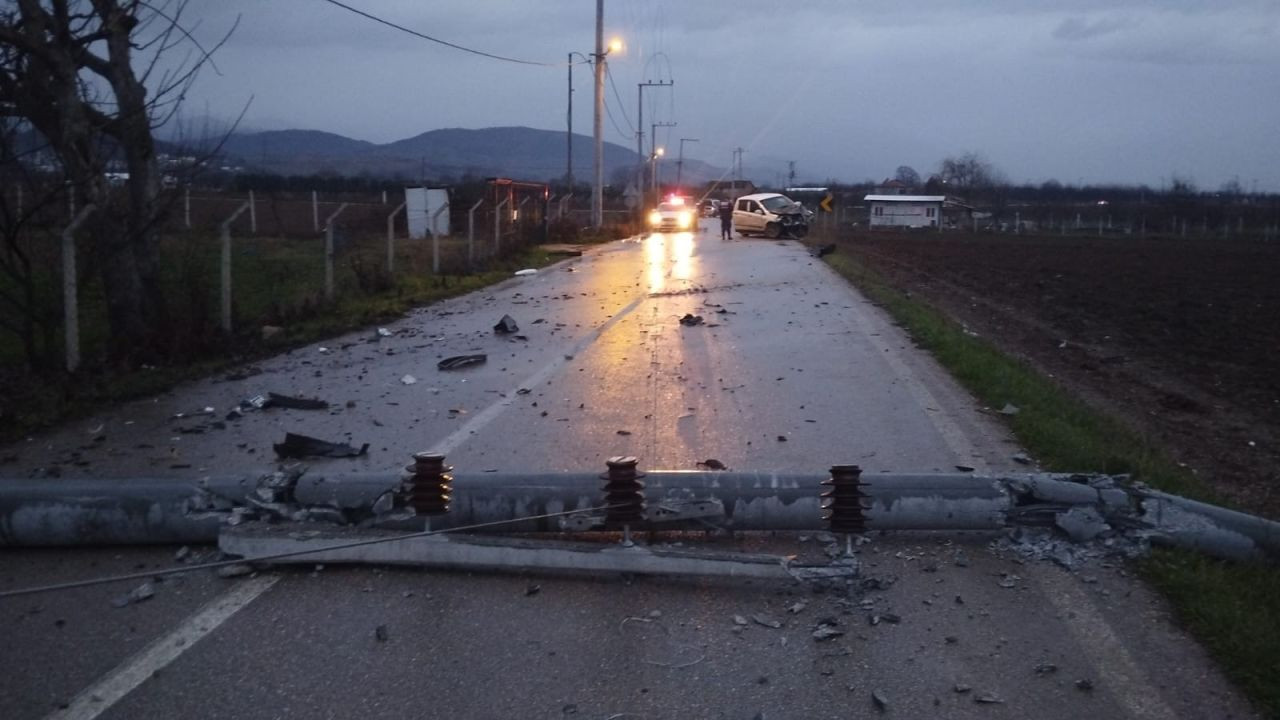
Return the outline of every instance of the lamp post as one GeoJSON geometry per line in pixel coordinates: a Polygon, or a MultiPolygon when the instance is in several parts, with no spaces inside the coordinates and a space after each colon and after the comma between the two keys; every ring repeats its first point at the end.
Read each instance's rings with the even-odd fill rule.
{"type": "Polygon", "coordinates": [[[658,161],[665,153],[665,149],[659,146],[654,149],[651,158],[652,163],[651,174],[652,191],[655,203],[658,202],[659,197],[658,174],[658,161]]]}

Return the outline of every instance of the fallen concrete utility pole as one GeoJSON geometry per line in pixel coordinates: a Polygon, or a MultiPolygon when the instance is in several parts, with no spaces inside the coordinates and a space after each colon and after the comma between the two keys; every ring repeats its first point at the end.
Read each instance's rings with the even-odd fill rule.
{"type": "Polygon", "coordinates": [[[362,563],[385,565],[404,565],[487,571],[526,571],[532,568],[557,571],[740,577],[771,579],[827,580],[853,577],[859,568],[853,557],[831,565],[801,565],[781,556],[733,552],[712,552],[627,545],[453,535],[416,535],[401,538],[398,532],[336,528],[324,531],[307,531],[306,526],[257,523],[225,529],[219,537],[219,548],[225,553],[250,559],[295,553],[291,556],[271,560],[271,564],[362,563]],[[365,544],[349,547],[353,539],[365,544]],[[383,537],[385,542],[368,542],[383,537]]]}
{"type": "MultiPolygon", "coordinates": [[[[636,506],[624,522],[637,529],[715,526],[745,531],[776,530],[854,532],[877,530],[999,531],[1019,527],[1054,527],[1078,542],[1109,534],[1138,533],[1154,543],[1196,549],[1224,559],[1280,558],[1280,523],[1155,491],[1108,476],[1028,473],[987,475],[890,473],[861,475],[854,466],[837,466],[833,474],[659,471],[633,474],[644,482],[609,490],[595,473],[439,475],[449,481],[417,493],[440,494],[439,510],[431,510],[431,527],[440,529],[592,507],[616,495],[636,506]]],[[[0,546],[36,546],[214,542],[220,527],[253,520],[292,521],[394,526],[395,508],[404,509],[403,474],[328,476],[276,472],[262,477],[220,477],[197,481],[156,479],[100,480],[0,480],[0,546]]],[[[620,522],[586,512],[563,520],[535,520],[506,526],[504,532],[555,532],[618,529],[620,522]]]]}

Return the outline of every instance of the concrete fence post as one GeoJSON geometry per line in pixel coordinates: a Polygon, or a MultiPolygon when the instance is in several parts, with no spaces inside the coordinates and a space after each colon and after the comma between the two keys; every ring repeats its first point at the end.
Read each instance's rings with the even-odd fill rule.
{"type": "Polygon", "coordinates": [[[525,234],[522,229],[525,227],[524,208],[525,204],[530,200],[530,196],[526,196],[521,199],[513,213],[513,223],[519,232],[519,239],[522,244],[525,244],[525,234]]]}
{"type": "Polygon", "coordinates": [[[81,209],[62,233],[63,298],[64,304],[65,362],[67,372],[76,372],[80,363],[78,315],[78,284],[74,233],[95,208],[94,204],[88,204],[81,209]]]}
{"type": "Polygon", "coordinates": [[[318,197],[317,192],[313,190],[311,193],[313,216],[313,229],[316,233],[320,231],[318,203],[318,197]]]}
{"type": "Polygon", "coordinates": [[[248,195],[248,201],[250,221],[250,233],[253,237],[257,235],[256,206],[254,194],[254,190],[249,190],[248,195]]]}
{"type": "Polygon", "coordinates": [[[471,207],[468,213],[468,269],[472,269],[474,262],[475,234],[475,211],[484,203],[483,197],[471,207]]]}
{"type": "Polygon", "coordinates": [[[228,333],[232,332],[232,260],[230,226],[237,218],[247,210],[251,210],[252,204],[246,201],[220,224],[221,252],[221,325],[224,332],[228,333]]]}
{"type": "Polygon", "coordinates": [[[396,207],[387,217],[387,271],[389,275],[394,273],[394,223],[396,216],[404,210],[407,204],[407,200],[396,207]]]}
{"type": "Polygon", "coordinates": [[[348,207],[349,203],[344,202],[325,220],[325,296],[327,301],[332,301],[335,295],[334,278],[334,258],[335,254],[334,241],[334,220],[348,207]]]}
{"type": "Polygon", "coordinates": [[[500,252],[501,243],[500,242],[500,236],[502,223],[501,221],[503,209],[509,202],[509,198],[502,200],[495,209],[494,214],[494,255],[497,256],[500,252]]]}
{"type": "Polygon", "coordinates": [[[433,263],[433,274],[439,275],[440,270],[440,234],[438,230],[438,220],[442,213],[449,209],[449,204],[444,204],[432,214],[431,223],[433,263]]]}
{"type": "Polygon", "coordinates": [[[191,216],[190,212],[191,208],[190,187],[188,186],[184,188],[184,224],[187,229],[191,229],[191,216]]]}
{"type": "Polygon", "coordinates": [[[567,215],[568,211],[568,207],[574,196],[572,192],[570,192],[563,196],[559,201],[558,216],[560,219],[564,219],[567,215]]]}

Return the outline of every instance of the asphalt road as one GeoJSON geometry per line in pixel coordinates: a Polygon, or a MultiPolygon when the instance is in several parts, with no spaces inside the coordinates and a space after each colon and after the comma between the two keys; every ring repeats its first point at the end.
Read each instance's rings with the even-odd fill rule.
{"type": "MultiPolygon", "coordinates": [[[[0,717],[453,718],[844,718],[870,716],[984,718],[1254,717],[1196,645],[1171,625],[1164,605],[1115,562],[1074,571],[996,554],[983,536],[877,535],[859,548],[864,580],[849,593],[821,592],[789,582],[491,574],[355,567],[288,569],[228,580],[202,570],[156,584],[154,597],[119,608],[111,603],[137,582],[0,600],[0,717]],[[845,634],[821,642],[811,634],[823,620],[845,634]]],[[[6,476],[187,477],[268,470],[286,430],[371,446],[363,458],[313,462],[317,472],[393,469],[421,449],[443,450],[458,470],[602,471],[609,455],[636,454],[645,469],[689,469],[711,457],[734,469],[821,472],[834,463],[857,463],[868,472],[1009,469],[1016,447],[990,413],[977,406],[873,306],[795,243],[758,240],[722,242],[711,231],[616,242],[558,266],[413,313],[378,336],[372,329],[260,362],[251,376],[193,383],[0,451],[6,476]],[[268,391],[325,399],[329,411],[269,409],[223,420],[237,402],[268,391]],[[441,357],[487,353],[486,365],[448,372],[435,369],[441,357]],[[517,320],[523,340],[495,335],[491,327],[505,313],[517,320]],[[681,326],[684,314],[702,315],[703,325],[681,326]]],[[[173,564],[175,547],[7,551],[0,555],[0,590],[173,564]]],[[[696,534],[665,539],[685,546],[822,557],[820,538],[784,534],[715,539],[696,534]]]]}

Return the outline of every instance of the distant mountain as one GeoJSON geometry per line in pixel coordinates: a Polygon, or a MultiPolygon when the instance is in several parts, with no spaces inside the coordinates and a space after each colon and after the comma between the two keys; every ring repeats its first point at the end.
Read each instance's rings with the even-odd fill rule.
{"type": "Polygon", "coordinates": [[[376,150],[379,146],[367,141],[357,140],[333,133],[315,130],[281,130],[249,133],[234,133],[228,136],[222,147],[222,154],[237,156],[247,161],[255,160],[264,163],[302,157],[343,157],[376,150]]]}
{"type": "MultiPolygon", "coordinates": [[[[385,144],[377,144],[317,130],[288,130],[231,134],[223,144],[222,154],[228,162],[253,171],[292,175],[328,174],[398,177],[408,180],[448,180],[470,175],[476,177],[501,176],[534,181],[563,178],[567,163],[565,133],[524,127],[497,127],[480,129],[451,128],[428,131],[416,136],[385,144]]],[[[619,144],[604,143],[604,171],[606,182],[614,182],[616,174],[635,168],[637,154],[619,144]]],[[[575,133],[573,140],[573,163],[575,179],[583,183],[592,176],[593,138],[575,133]]],[[[683,176],[691,184],[719,177],[721,170],[691,159],[686,161],[683,176]]],[[[674,179],[675,163],[670,159],[663,161],[663,179],[674,179]]]]}

